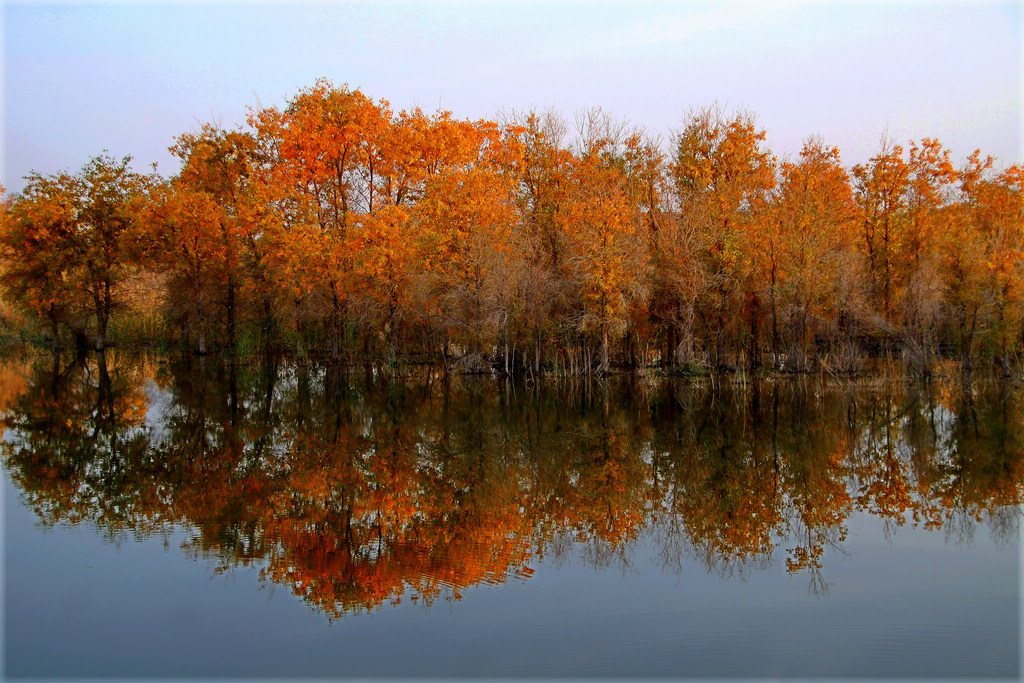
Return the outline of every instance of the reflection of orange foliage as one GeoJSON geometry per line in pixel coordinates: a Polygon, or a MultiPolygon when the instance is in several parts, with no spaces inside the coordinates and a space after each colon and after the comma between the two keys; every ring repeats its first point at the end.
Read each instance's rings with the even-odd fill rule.
{"type": "Polygon", "coordinates": [[[756,469],[743,468],[723,476],[712,472],[708,480],[698,483],[696,490],[700,492],[682,505],[682,512],[688,524],[688,531],[703,556],[714,564],[726,567],[736,565],[741,566],[770,554],[773,547],[772,535],[781,520],[776,491],[773,481],[756,469]]]}
{"type": "Polygon", "coordinates": [[[803,546],[799,546],[793,549],[791,557],[787,557],[786,562],[787,572],[794,573],[801,571],[808,568],[817,569],[821,569],[821,558],[824,550],[822,546],[817,544],[810,547],[803,546]]]}
{"type": "Polygon", "coordinates": [[[555,528],[571,531],[577,540],[584,541],[593,538],[614,548],[636,537],[645,521],[644,492],[637,487],[642,481],[638,453],[629,451],[632,446],[619,425],[616,431],[609,429],[595,437],[584,434],[577,442],[578,456],[569,464],[573,469],[561,473],[544,509],[544,515],[555,528]]]}
{"type": "Polygon", "coordinates": [[[866,487],[863,488],[858,499],[859,503],[875,514],[892,519],[898,526],[904,523],[904,514],[912,505],[910,491],[902,463],[894,457],[884,456],[877,462],[866,487]]]}
{"type": "MultiPolygon", "coordinates": [[[[140,385],[152,371],[152,364],[142,357],[127,359],[114,352],[107,352],[106,356],[70,361],[59,356],[42,354],[33,359],[32,379],[21,394],[12,398],[5,412],[4,425],[21,436],[8,450],[7,461],[19,465],[10,472],[25,491],[31,504],[47,525],[63,521],[74,523],[89,519],[115,529],[150,526],[151,499],[117,487],[120,483],[133,484],[132,478],[120,476],[122,471],[130,470],[147,445],[141,429],[148,403],[140,385]],[[94,458],[87,468],[86,457],[94,458]]],[[[2,371],[6,376],[17,375],[18,364],[8,364],[2,371]]]]}
{"type": "Polygon", "coordinates": [[[25,392],[27,388],[30,370],[28,364],[22,363],[9,362],[0,365],[0,413],[4,412],[10,408],[18,397],[25,392]]]}
{"type": "Polygon", "coordinates": [[[531,556],[529,536],[509,537],[505,528],[491,534],[487,525],[458,528],[456,538],[445,538],[453,529],[446,529],[441,539],[421,538],[413,540],[396,535],[383,536],[358,548],[346,545],[344,531],[334,530],[319,533],[290,530],[276,538],[281,553],[271,553],[268,566],[261,574],[264,579],[289,586],[294,593],[335,618],[345,612],[374,609],[385,602],[399,603],[407,588],[412,592],[412,599],[430,602],[445,593],[457,600],[464,589],[474,585],[503,583],[510,575],[525,577],[533,573],[526,565],[531,556]]]}
{"type": "MultiPolygon", "coordinates": [[[[765,395],[692,393],[683,412],[671,394],[638,407],[626,393],[619,402],[582,400],[567,410],[561,395],[547,404],[414,381],[406,388],[325,376],[320,394],[309,390],[315,382],[265,367],[258,372],[171,369],[178,377],[165,390],[175,401],[150,419],[163,420],[160,436],[147,433],[144,382],[154,373],[152,364],[109,354],[110,366],[37,363],[23,393],[8,401],[9,424],[18,437],[7,458],[11,476],[46,523],[92,521],[114,530],[153,529],[170,522],[187,524],[197,531],[187,548],[215,557],[225,566],[258,565],[265,581],[283,586],[332,618],[409,598],[417,600],[459,599],[469,587],[532,577],[534,559],[574,544],[595,565],[620,556],[652,525],[665,532],[663,559],[684,549],[723,574],[767,564],[779,539],[788,539],[787,572],[807,572],[820,587],[826,549],[844,542],[846,520],[855,510],[941,529],[953,518],[983,519],[1021,502],[1024,489],[1020,397],[1011,392],[958,405],[948,393],[935,404],[927,395],[906,403],[884,395],[857,395],[858,419],[846,424],[849,405],[839,393],[815,397],[775,388],[765,395]],[[950,417],[939,438],[910,419],[941,407],[950,417]]],[[[21,377],[17,366],[7,366],[0,377],[21,377]]]]}

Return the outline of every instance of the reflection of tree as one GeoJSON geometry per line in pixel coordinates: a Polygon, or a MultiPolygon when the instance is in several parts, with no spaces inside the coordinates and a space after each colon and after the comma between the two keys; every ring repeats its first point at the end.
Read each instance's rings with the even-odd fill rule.
{"type": "Polygon", "coordinates": [[[938,502],[947,531],[969,541],[972,536],[975,524],[986,519],[995,539],[1015,538],[1020,521],[1021,510],[1019,506],[1024,499],[1024,461],[1024,423],[1020,392],[1012,391],[1004,382],[994,386],[982,385],[977,391],[967,386],[956,393],[955,417],[951,418],[946,458],[943,464],[944,477],[934,483],[928,494],[938,502]]]}
{"type": "Polygon", "coordinates": [[[29,378],[31,372],[30,361],[17,354],[7,357],[0,357],[0,431],[7,426],[3,421],[3,417],[11,408],[17,399],[25,393],[28,388],[29,378]]]}
{"type": "Polygon", "coordinates": [[[987,516],[997,537],[1018,529],[1024,479],[1022,456],[1022,415],[1019,392],[1012,391],[1005,383],[992,388],[983,383],[980,388],[968,386],[923,389],[910,387],[902,397],[888,394],[861,408],[861,434],[852,456],[854,478],[857,483],[857,507],[884,518],[887,534],[909,521],[928,529],[945,529],[947,534],[968,542],[973,535],[974,525],[987,516]]]}
{"type": "Polygon", "coordinates": [[[136,358],[126,362],[106,351],[82,358],[67,359],[56,353],[38,357],[32,365],[30,385],[8,408],[3,422],[14,436],[8,446],[7,463],[13,479],[44,524],[90,520],[111,531],[146,530],[162,519],[151,514],[152,500],[145,497],[139,486],[138,469],[145,466],[148,452],[144,421],[146,402],[142,382],[152,371],[149,363],[136,358]]]}
{"type": "MultiPolygon", "coordinates": [[[[538,511],[553,549],[580,546],[585,561],[596,566],[606,566],[613,563],[628,567],[627,548],[637,536],[644,522],[647,495],[641,453],[645,430],[627,408],[629,398],[613,399],[606,384],[584,386],[584,393],[548,428],[555,436],[556,448],[539,451],[537,487],[543,499],[538,511]],[[618,409],[613,412],[610,408],[613,400],[618,409]]],[[[564,398],[556,397],[555,402],[564,402],[564,398]]]]}
{"type": "Polygon", "coordinates": [[[852,509],[852,501],[846,487],[849,471],[846,459],[850,449],[849,409],[853,398],[836,396],[832,402],[819,408],[809,404],[807,387],[799,387],[792,395],[789,405],[780,426],[779,393],[776,386],[772,396],[774,443],[785,456],[784,484],[788,496],[790,535],[797,545],[789,549],[786,564],[788,573],[807,572],[810,578],[809,590],[814,593],[827,593],[827,584],[822,574],[824,551],[826,547],[838,549],[847,536],[845,522],[852,509]]]}
{"type": "Polygon", "coordinates": [[[287,583],[298,594],[332,614],[398,600],[408,587],[416,599],[432,600],[444,593],[456,598],[466,586],[504,581],[510,573],[524,573],[531,548],[528,521],[518,502],[518,486],[511,470],[507,474],[500,454],[492,450],[490,414],[473,401],[457,407],[428,393],[428,399],[416,406],[415,389],[369,385],[345,420],[331,422],[327,433],[306,431],[294,439],[289,456],[289,491],[266,523],[277,543],[264,576],[276,582],[287,583]]]}
{"type": "MultiPolygon", "coordinates": [[[[770,419],[762,408],[759,398],[750,401],[742,394],[713,392],[702,397],[690,397],[695,407],[665,418],[677,423],[670,439],[657,439],[654,450],[660,453],[666,497],[672,502],[667,506],[664,542],[680,549],[676,535],[683,530],[688,535],[693,550],[709,569],[725,574],[744,573],[749,566],[762,566],[769,561],[773,547],[772,537],[781,522],[780,461],[772,448],[770,419]]],[[[676,551],[665,550],[666,560],[678,562],[676,551]]]]}
{"type": "Polygon", "coordinates": [[[589,565],[630,567],[637,539],[653,538],[665,567],[681,572],[686,557],[697,557],[711,572],[742,575],[771,563],[776,545],[785,541],[787,571],[809,577],[812,592],[825,592],[828,552],[842,552],[848,518],[855,510],[875,514],[893,528],[907,522],[968,537],[983,522],[1001,539],[1017,531],[1022,487],[1020,392],[980,384],[967,392],[939,386],[872,392],[810,384],[773,383],[744,390],[615,380],[523,386],[477,378],[442,378],[427,370],[399,381],[370,374],[267,360],[242,365],[188,358],[161,365],[108,352],[83,359],[43,356],[33,361],[27,385],[0,417],[9,430],[7,465],[28,502],[46,523],[89,521],[111,531],[149,532],[174,522],[190,529],[185,551],[217,560],[222,571],[241,564],[258,567],[265,581],[283,586],[331,617],[403,600],[458,599],[468,587],[529,577],[534,561],[580,559],[589,565]]]}
{"type": "Polygon", "coordinates": [[[941,526],[935,503],[928,494],[929,484],[940,473],[933,464],[941,452],[938,419],[932,399],[923,393],[920,387],[909,387],[901,394],[889,386],[869,402],[855,403],[858,432],[851,455],[851,464],[857,508],[882,518],[887,537],[909,521],[933,529],[941,526]]]}

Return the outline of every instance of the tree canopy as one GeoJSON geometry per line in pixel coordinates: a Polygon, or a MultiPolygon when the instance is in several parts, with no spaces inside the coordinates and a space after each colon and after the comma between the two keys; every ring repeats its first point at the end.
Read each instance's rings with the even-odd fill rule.
{"type": "Polygon", "coordinates": [[[811,135],[797,158],[777,158],[753,113],[713,107],[690,110],[666,141],[594,108],[577,116],[575,131],[555,113],[524,112],[471,122],[447,112],[396,111],[386,102],[322,79],[278,107],[251,109],[246,126],[228,130],[208,123],[177,138],[171,148],[182,166],[171,179],[132,172],[128,160],[97,156],[76,173],[31,174],[23,190],[6,198],[0,231],[5,295],[46,338],[105,344],[129,340],[127,320],[144,315],[159,319],[161,340],[200,352],[261,350],[390,363],[426,359],[469,371],[590,373],[635,366],[857,370],[871,353],[896,353],[925,374],[943,356],[1012,372],[1024,347],[1024,205],[1020,165],[1000,169],[978,150],[957,168],[939,141],[927,138],[904,145],[885,138],[870,161],[847,169],[837,148],[811,135]],[[149,287],[149,310],[141,310],[138,287],[149,287]]]}

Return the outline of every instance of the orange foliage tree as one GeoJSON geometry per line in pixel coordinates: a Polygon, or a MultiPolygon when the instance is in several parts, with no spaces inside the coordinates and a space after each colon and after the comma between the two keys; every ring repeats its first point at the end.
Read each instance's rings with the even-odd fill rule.
{"type": "Polygon", "coordinates": [[[877,155],[846,172],[836,148],[810,138],[796,159],[778,163],[752,113],[711,107],[689,111],[667,146],[595,109],[580,114],[576,138],[568,140],[566,123],[552,111],[469,121],[444,111],[394,110],[389,103],[322,79],[277,106],[251,110],[246,131],[207,125],[177,137],[172,150],[183,166],[166,184],[132,173],[125,162],[98,156],[77,174],[31,175],[24,190],[8,199],[1,229],[6,293],[55,338],[63,324],[82,342],[91,329],[103,347],[110,317],[142,283],[164,290],[165,313],[183,323],[196,351],[218,346],[234,349],[241,325],[252,349],[282,349],[399,366],[403,359],[428,357],[465,371],[592,373],[656,363],[690,370],[756,368],[769,350],[776,369],[857,372],[866,353],[899,351],[912,369],[927,374],[941,357],[956,354],[968,366],[979,351],[1011,375],[1023,349],[1019,165],[1000,170],[976,152],[957,173],[948,150],[931,137],[902,146],[885,138],[877,155]],[[139,239],[139,212],[148,221],[147,239],[139,239]]]}
{"type": "Polygon", "coordinates": [[[57,343],[60,324],[76,324],[73,320],[77,316],[75,291],[67,277],[77,265],[75,252],[71,248],[76,222],[75,200],[77,193],[75,179],[66,173],[53,176],[30,175],[22,192],[10,198],[5,208],[1,239],[5,267],[4,289],[7,296],[32,314],[47,322],[51,343],[57,343]]]}
{"type": "Polygon", "coordinates": [[[772,347],[775,362],[780,363],[780,312],[783,329],[789,332],[788,365],[806,370],[810,364],[809,343],[832,321],[844,314],[849,319],[850,289],[843,280],[849,280],[851,239],[855,207],[848,177],[840,162],[838,148],[825,146],[822,141],[813,138],[805,142],[797,162],[787,161],[781,165],[779,189],[771,201],[770,227],[762,234],[764,266],[767,271],[772,347]]]}
{"type": "Polygon", "coordinates": [[[271,189],[270,197],[277,207],[277,221],[267,238],[274,242],[275,268],[281,275],[280,283],[292,308],[291,315],[300,326],[312,321],[323,321],[335,357],[339,354],[350,302],[353,240],[353,230],[358,214],[374,211],[378,164],[374,149],[391,116],[387,102],[375,103],[358,91],[336,87],[322,79],[312,87],[299,92],[283,110],[268,108],[250,113],[250,119],[267,157],[262,182],[271,189]]]}
{"type": "Polygon", "coordinates": [[[117,160],[102,154],[92,159],[75,175],[64,172],[49,176],[30,174],[25,190],[11,199],[10,219],[6,221],[2,240],[10,266],[8,270],[8,292],[35,314],[46,317],[54,336],[59,322],[68,323],[81,341],[84,337],[86,324],[91,320],[95,325],[95,348],[102,351],[106,347],[108,327],[111,317],[122,304],[120,289],[127,279],[140,268],[141,256],[137,253],[139,225],[138,217],[139,199],[150,180],[129,168],[130,157],[117,160]]]}
{"type": "Polygon", "coordinates": [[[563,265],[576,292],[578,303],[571,324],[578,332],[596,334],[600,347],[599,371],[610,369],[610,346],[614,336],[620,336],[625,326],[627,313],[635,301],[645,299],[647,286],[646,255],[639,227],[638,207],[631,199],[628,190],[627,150],[638,145],[639,135],[627,133],[622,124],[617,124],[599,110],[590,110],[581,119],[579,148],[571,163],[569,171],[570,191],[557,216],[558,225],[565,237],[566,253],[563,265]]]}
{"type": "Polygon", "coordinates": [[[424,288],[421,303],[431,327],[440,334],[445,346],[453,339],[468,349],[466,369],[480,370],[485,349],[500,338],[507,340],[511,288],[515,283],[511,247],[513,227],[517,221],[515,194],[517,180],[516,167],[520,153],[515,137],[492,122],[469,123],[451,120],[446,114],[437,120],[434,136],[440,147],[436,166],[415,209],[413,220],[422,236],[424,288]]]}
{"type": "Polygon", "coordinates": [[[753,354],[758,354],[759,287],[754,268],[753,255],[760,250],[768,227],[763,220],[763,203],[774,186],[775,158],[764,144],[766,133],[758,129],[754,116],[742,111],[728,119],[721,108],[708,108],[691,112],[686,118],[682,129],[675,135],[670,174],[683,219],[695,227],[698,257],[702,274],[698,313],[703,320],[716,366],[726,364],[726,340],[739,338],[744,317],[748,323],[750,348],[753,354]]]}

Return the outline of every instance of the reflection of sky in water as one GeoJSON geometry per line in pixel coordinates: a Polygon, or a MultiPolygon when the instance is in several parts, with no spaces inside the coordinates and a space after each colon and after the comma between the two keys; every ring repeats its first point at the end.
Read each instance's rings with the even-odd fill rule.
{"type": "Polygon", "coordinates": [[[496,387],[476,380],[432,395],[427,384],[408,392],[350,375],[333,379],[284,365],[276,375],[240,369],[230,397],[225,372],[178,376],[162,388],[141,374],[134,382],[114,365],[115,406],[142,405],[127,398],[144,395],[145,413],[108,421],[81,374],[69,374],[71,412],[110,431],[89,437],[90,430],[47,431],[26,418],[26,436],[4,434],[21,458],[5,479],[8,674],[60,675],[397,676],[510,675],[578,676],[988,676],[1020,674],[1020,509],[995,503],[1016,461],[977,436],[995,433],[1011,450],[1019,446],[1018,403],[987,404],[979,392],[973,422],[957,418],[958,404],[902,388],[884,396],[857,395],[858,422],[842,426],[849,394],[803,396],[768,387],[755,402],[738,393],[708,396],[692,387],[670,385],[635,402],[613,385],[586,398],[550,393],[545,404],[491,393],[496,387]],[[910,511],[929,508],[937,491],[955,491],[954,505],[939,509],[942,526],[930,532],[910,511]],[[904,479],[911,498],[888,503],[865,490],[895,473],[904,479]],[[25,502],[90,523],[43,528],[25,502]],[[188,521],[187,528],[151,524],[149,532],[124,527],[125,521],[157,522],[164,517],[188,521]],[[126,518],[95,521],[108,502],[126,518]],[[818,560],[793,567],[801,549],[818,560]],[[879,505],[890,517],[868,514],[879,505]],[[188,450],[198,435],[202,451],[188,450]]]}
{"type": "Polygon", "coordinates": [[[672,571],[661,566],[653,540],[644,538],[631,546],[629,567],[617,562],[598,570],[581,559],[578,548],[569,557],[535,562],[536,573],[531,579],[465,589],[462,600],[425,605],[411,600],[367,614],[352,614],[330,623],[278,586],[259,587],[256,569],[240,567],[220,576],[211,560],[188,561],[177,549],[187,538],[183,532],[110,546],[86,528],[38,530],[5,476],[7,571],[7,674],[77,675],[184,676],[357,676],[362,677],[484,675],[719,677],[953,677],[1016,676],[1019,672],[1019,543],[998,547],[983,533],[967,548],[947,545],[941,533],[902,527],[887,541],[877,520],[858,514],[850,519],[846,555],[826,558],[828,596],[810,595],[805,577],[786,575],[781,559],[741,579],[722,579],[691,558],[672,571]]]}
{"type": "Polygon", "coordinates": [[[165,426],[169,409],[173,401],[173,393],[168,389],[162,388],[151,378],[147,378],[143,386],[147,399],[147,406],[144,423],[150,435],[151,442],[157,444],[166,442],[168,437],[165,426]]]}

